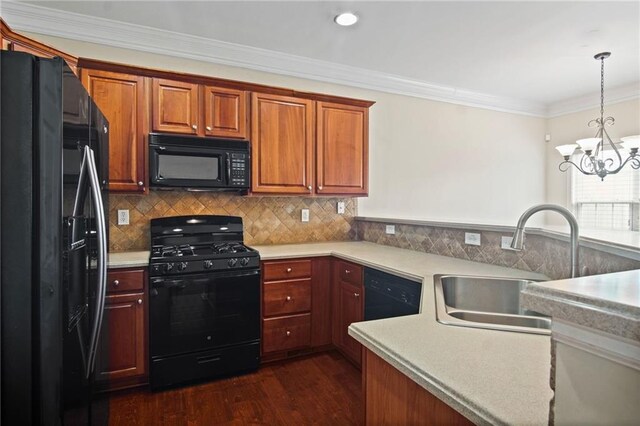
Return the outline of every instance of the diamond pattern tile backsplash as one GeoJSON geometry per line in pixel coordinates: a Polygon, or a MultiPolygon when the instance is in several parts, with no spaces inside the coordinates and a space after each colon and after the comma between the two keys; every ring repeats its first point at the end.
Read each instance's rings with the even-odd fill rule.
{"type": "Polygon", "coordinates": [[[357,200],[353,198],[267,197],[261,196],[241,196],[234,194],[207,192],[167,191],[151,191],[147,196],[110,194],[109,199],[109,249],[114,252],[144,250],[149,250],[150,245],[149,228],[150,219],[160,217],[199,214],[231,215],[243,217],[245,241],[248,245],[350,240],[355,239],[355,229],[354,218],[357,208],[357,200]],[[129,209],[130,225],[117,226],[117,209],[129,209]],[[310,209],[310,221],[305,223],[300,221],[302,208],[310,209]],[[345,214],[341,215],[337,214],[337,201],[345,201],[345,214]]]}
{"type": "MultiPolygon", "coordinates": [[[[397,247],[474,261],[541,273],[553,279],[569,278],[569,244],[553,238],[531,234],[526,235],[525,250],[517,252],[500,248],[502,235],[510,236],[509,233],[486,231],[467,231],[481,233],[481,246],[465,245],[464,240],[465,230],[461,229],[437,227],[424,225],[395,224],[395,234],[385,234],[385,225],[394,221],[384,223],[357,219],[357,239],[397,247]]],[[[601,274],[636,269],[640,269],[640,261],[634,260],[581,246],[580,251],[580,267],[588,265],[588,275],[601,274]]]]}

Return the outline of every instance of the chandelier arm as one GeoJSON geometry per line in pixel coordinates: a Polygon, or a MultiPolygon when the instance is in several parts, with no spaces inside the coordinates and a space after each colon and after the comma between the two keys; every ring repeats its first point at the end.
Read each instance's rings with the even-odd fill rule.
{"type": "MultiPolygon", "coordinates": [[[[608,133],[605,129],[606,128],[602,127],[602,131],[604,136],[606,136],[607,140],[609,144],[613,149],[616,155],[618,160],[618,164],[619,164],[621,168],[623,165],[622,157],[621,156],[619,150],[612,141],[608,133]]],[[[611,160],[611,163],[614,164],[613,160],[611,160]]],[[[604,142],[604,137],[603,139],[604,142]]]]}
{"type": "Polygon", "coordinates": [[[573,166],[582,173],[588,175],[593,175],[596,173],[589,172],[585,170],[577,164],[574,162],[569,160],[565,160],[558,165],[559,170],[565,173],[568,169],[569,171],[570,166],[573,166]]]}
{"type": "Polygon", "coordinates": [[[589,172],[586,174],[594,174],[597,170],[597,164],[595,160],[594,156],[589,156],[585,153],[581,158],[579,163],[580,165],[579,169],[584,172],[582,173],[589,172]]]}

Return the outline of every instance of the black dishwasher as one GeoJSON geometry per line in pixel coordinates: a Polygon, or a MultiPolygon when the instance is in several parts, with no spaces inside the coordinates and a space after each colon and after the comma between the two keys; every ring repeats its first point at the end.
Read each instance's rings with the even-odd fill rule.
{"type": "Polygon", "coordinates": [[[423,284],[370,268],[365,268],[364,280],[365,294],[364,321],[415,314],[419,312],[422,285],[423,284]]]}

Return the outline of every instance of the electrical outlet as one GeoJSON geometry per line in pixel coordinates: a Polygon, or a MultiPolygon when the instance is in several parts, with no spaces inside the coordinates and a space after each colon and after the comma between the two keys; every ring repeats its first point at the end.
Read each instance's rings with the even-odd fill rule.
{"type": "Polygon", "coordinates": [[[479,233],[469,233],[465,232],[465,244],[470,245],[480,246],[481,244],[481,234],[479,233]]]}
{"type": "Polygon", "coordinates": [[[395,225],[386,225],[386,229],[385,230],[386,234],[395,234],[395,225]]]}
{"type": "Polygon", "coordinates": [[[512,236],[502,236],[501,239],[501,248],[504,249],[511,250],[511,245],[513,238],[512,236]]]}
{"type": "Polygon", "coordinates": [[[339,201],[337,204],[337,213],[340,214],[344,214],[345,212],[345,202],[339,201]]]}
{"type": "Polygon", "coordinates": [[[301,221],[304,222],[309,222],[309,209],[302,209],[301,212],[301,221]]]}
{"type": "Polygon", "coordinates": [[[119,210],[117,211],[118,217],[118,225],[129,225],[129,210],[119,210]]]}

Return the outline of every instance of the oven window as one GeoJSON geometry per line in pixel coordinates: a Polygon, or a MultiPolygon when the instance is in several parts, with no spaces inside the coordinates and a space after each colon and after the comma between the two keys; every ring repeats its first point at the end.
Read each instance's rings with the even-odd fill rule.
{"type": "Polygon", "coordinates": [[[209,157],[180,155],[169,155],[165,154],[159,156],[158,173],[164,179],[181,179],[204,180],[220,180],[220,156],[209,157]]]}

